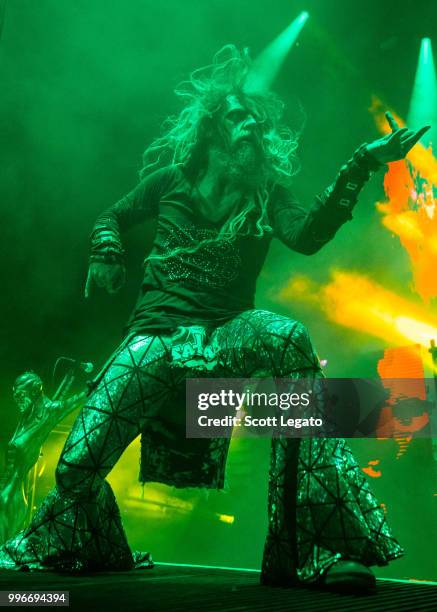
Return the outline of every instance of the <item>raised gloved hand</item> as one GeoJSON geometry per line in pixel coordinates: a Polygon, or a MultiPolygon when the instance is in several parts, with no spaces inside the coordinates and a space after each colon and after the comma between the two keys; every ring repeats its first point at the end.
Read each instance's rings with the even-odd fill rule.
{"type": "Polygon", "coordinates": [[[368,144],[367,145],[367,152],[373,156],[379,163],[383,164],[403,159],[411,149],[430,128],[430,126],[425,126],[416,131],[411,130],[406,127],[400,128],[400,127],[390,112],[386,112],[385,115],[392,131],[387,135],[368,144]]]}
{"type": "Polygon", "coordinates": [[[89,267],[85,290],[85,298],[89,298],[94,286],[106,289],[109,294],[115,294],[124,285],[126,275],[125,266],[121,263],[92,262],[89,267]]]}

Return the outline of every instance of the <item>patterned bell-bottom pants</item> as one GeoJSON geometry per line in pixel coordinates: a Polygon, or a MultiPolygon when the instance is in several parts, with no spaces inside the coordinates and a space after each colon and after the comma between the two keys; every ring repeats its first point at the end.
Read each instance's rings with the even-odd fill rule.
{"type": "MultiPolygon", "coordinates": [[[[172,408],[170,400],[175,388],[202,363],[207,363],[208,377],[321,377],[320,365],[305,327],[293,319],[264,310],[255,309],[244,312],[211,332],[200,326],[184,328],[196,332],[194,344],[178,345],[177,334],[136,336],[116,351],[77,419],[63,449],[56,471],[56,484],[35,514],[29,527],[7,542],[0,550],[0,567],[75,570],[129,569],[135,565],[128,545],[113,492],[105,479],[126,448],[150,422],[172,408]]],[[[383,565],[403,552],[387,525],[385,513],[371,491],[345,440],[336,438],[296,438],[274,437],[271,443],[268,503],[268,528],[262,564],[262,579],[265,583],[308,582],[316,580],[324,570],[341,558],[357,560],[367,565],[383,565]]]]}

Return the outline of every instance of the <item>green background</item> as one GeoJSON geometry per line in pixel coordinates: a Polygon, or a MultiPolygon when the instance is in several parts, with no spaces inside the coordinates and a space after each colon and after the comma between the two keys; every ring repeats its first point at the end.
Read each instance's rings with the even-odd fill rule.
{"type": "MultiPolygon", "coordinates": [[[[161,121],[179,108],[172,89],[194,68],[209,63],[214,52],[227,42],[250,47],[254,57],[303,9],[311,15],[281,71],[275,88],[287,103],[286,120],[292,127],[301,124],[303,107],[307,119],[299,152],[302,167],[293,187],[301,202],[309,207],[315,195],[327,186],[357,146],[378,136],[368,109],[372,95],[376,94],[403,116],[407,114],[421,38],[437,31],[437,4],[430,2],[357,1],[209,0],[69,0],[14,0],[7,3],[0,43],[0,176],[2,303],[0,394],[1,441],[4,447],[19,418],[10,395],[14,378],[25,369],[35,369],[46,382],[48,393],[54,361],[61,354],[101,364],[119,342],[124,324],[135,301],[141,277],[141,264],[153,231],[153,223],[137,228],[126,237],[128,284],[118,296],[97,295],[91,302],[82,298],[88,252],[88,237],[97,214],[135,185],[144,147],[158,134],[161,121]]],[[[229,488],[226,492],[178,491],[148,484],[143,492],[137,482],[138,448],[130,449],[112,476],[132,547],[150,550],[157,560],[259,568],[266,525],[268,440],[236,440],[233,444],[228,469],[229,488]],[[232,524],[218,519],[221,514],[235,517],[232,524]]],[[[383,197],[381,173],[365,187],[352,222],[342,229],[333,242],[311,258],[294,253],[274,242],[258,285],[257,305],[297,318],[307,325],[320,355],[328,359],[330,376],[376,376],[376,363],[387,345],[382,340],[329,323],[321,312],[298,301],[285,304],[274,297],[295,272],[307,275],[320,284],[326,282],[333,266],[366,274],[392,291],[411,298],[411,271],[408,258],[398,240],[383,228],[373,204],[383,197]]],[[[378,456],[384,464],[383,477],[371,483],[388,510],[388,518],[408,555],[377,573],[386,576],[437,579],[434,479],[429,441],[414,442],[402,460],[396,460],[394,440],[352,441],[353,447],[363,465],[378,456]]],[[[38,481],[37,500],[52,486],[55,463],[72,418],[53,434],[44,449],[45,472],[38,481]]]]}

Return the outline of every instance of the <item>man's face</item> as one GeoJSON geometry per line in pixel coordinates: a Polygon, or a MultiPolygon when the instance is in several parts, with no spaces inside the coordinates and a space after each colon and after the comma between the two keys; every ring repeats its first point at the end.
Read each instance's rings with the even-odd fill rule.
{"type": "Polygon", "coordinates": [[[21,414],[25,413],[28,411],[38,398],[42,396],[42,383],[39,378],[35,377],[35,379],[16,382],[13,389],[13,394],[14,400],[21,414]]]}
{"type": "Polygon", "coordinates": [[[231,182],[237,184],[239,189],[253,191],[259,188],[264,179],[264,154],[262,144],[262,130],[261,123],[256,115],[244,101],[235,95],[229,95],[226,99],[225,104],[219,119],[216,147],[221,152],[225,165],[227,179],[231,182]]]}
{"type": "Polygon", "coordinates": [[[25,385],[20,385],[15,388],[13,394],[15,402],[21,414],[25,413],[31,406],[33,402],[33,399],[29,391],[25,385]]]}
{"type": "Polygon", "coordinates": [[[244,106],[236,95],[230,95],[226,98],[225,107],[222,116],[222,129],[223,137],[228,148],[233,150],[237,149],[245,143],[244,147],[248,144],[255,148],[259,148],[260,142],[260,126],[253,112],[244,106]]]}

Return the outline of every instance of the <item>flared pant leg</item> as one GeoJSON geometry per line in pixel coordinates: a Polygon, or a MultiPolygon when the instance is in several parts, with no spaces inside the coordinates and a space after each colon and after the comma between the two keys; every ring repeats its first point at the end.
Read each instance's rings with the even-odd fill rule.
{"type": "Polygon", "coordinates": [[[169,400],[173,392],[183,381],[184,373],[169,367],[171,337],[162,336],[145,336],[136,338],[115,355],[77,418],[64,446],[56,471],[56,485],[35,514],[29,527],[7,542],[0,550],[0,567],[16,568],[26,566],[31,569],[94,570],[109,570],[133,568],[133,559],[125,534],[113,492],[105,478],[132,440],[137,437],[148,419],[152,419],[169,400]]]}
{"type": "MultiPolygon", "coordinates": [[[[403,555],[403,550],[391,533],[383,510],[371,491],[366,479],[344,439],[332,438],[310,438],[298,439],[280,436],[272,438],[268,501],[268,528],[262,564],[262,581],[269,584],[315,581],[327,568],[341,558],[353,559],[368,565],[384,565],[390,560],[403,555]]],[[[306,328],[298,321],[264,310],[254,309],[243,313],[216,330],[211,338],[211,345],[219,357],[224,376],[261,378],[266,377],[302,378],[313,379],[315,384],[322,375],[320,364],[306,328]]]]}

